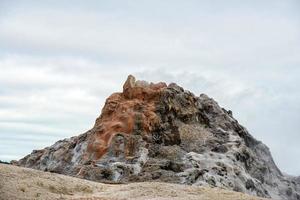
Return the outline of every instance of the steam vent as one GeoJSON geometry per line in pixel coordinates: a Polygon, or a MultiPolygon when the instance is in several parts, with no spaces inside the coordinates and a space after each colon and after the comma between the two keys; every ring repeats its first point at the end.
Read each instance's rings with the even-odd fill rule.
{"type": "Polygon", "coordinates": [[[220,107],[215,101],[204,94],[197,96],[173,83],[168,85],[162,82],[158,83],[151,83],[137,80],[130,74],[123,86],[123,91],[119,93],[113,93],[106,101],[101,114],[96,120],[94,127],[81,135],[58,141],[53,145],[41,150],[35,150],[30,154],[15,163],[16,165],[73,176],[100,182],[113,183],[122,183],[152,181],[218,187],[250,194],[275,199],[300,200],[300,178],[283,175],[274,162],[268,148],[261,142],[252,137],[244,127],[233,117],[232,112],[220,107]]]}

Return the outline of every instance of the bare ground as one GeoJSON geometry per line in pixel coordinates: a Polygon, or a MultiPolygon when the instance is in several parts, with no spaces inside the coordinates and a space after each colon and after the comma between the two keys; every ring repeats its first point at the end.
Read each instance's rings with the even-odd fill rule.
{"type": "Polygon", "coordinates": [[[0,200],[27,200],[39,199],[43,200],[52,199],[96,200],[124,200],[128,199],[141,200],[147,199],[156,200],[165,200],[169,199],[176,200],[187,200],[185,199],[198,200],[263,200],[263,198],[255,197],[236,192],[229,191],[216,188],[212,188],[163,183],[153,182],[134,183],[121,185],[104,184],[52,173],[39,171],[10,165],[0,164],[0,200]]]}

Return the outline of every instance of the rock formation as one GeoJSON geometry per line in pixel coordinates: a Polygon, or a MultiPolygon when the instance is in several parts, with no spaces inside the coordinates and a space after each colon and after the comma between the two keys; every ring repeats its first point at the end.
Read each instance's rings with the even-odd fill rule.
{"type": "Polygon", "coordinates": [[[168,85],[164,83],[150,83],[143,81],[136,81],[134,77],[130,75],[123,87],[123,92],[113,94],[107,99],[100,116],[92,129],[78,136],[58,141],[53,145],[41,150],[35,150],[29,155],[15,163],[17,165],[74,176],[95,181],[124,183],[146,181],[153,181],[218,187],[246,193],[263,197],[270,197],[274,199],[300,200],[300,180],[295,177],[284,176],[275,164],[268,148],[261,142],[252,137],[244,127],[233,117],[232,112],[220,107],[213,99],[203,94],[198,97],[174,83],[168,85]]]}

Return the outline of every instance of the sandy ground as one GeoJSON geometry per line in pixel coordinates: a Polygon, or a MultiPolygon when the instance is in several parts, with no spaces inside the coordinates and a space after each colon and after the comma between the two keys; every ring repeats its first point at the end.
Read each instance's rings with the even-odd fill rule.
{"type": "Polygon", "coordinates": [[[240,193],[214,188],[191,186],[153,182],[136,183],[120,185],[104,184],[57,174],[45,172],[3,164],[0,164],[0,200],[16,200],[39,199],[43,200],[52,199],[96,200],[123,200],[127,199],[142,200],[146,199],[157,200],[164,200],[168,199],[177,200],[195,199],[202,200],[262,200],[262,198],[254,197],[240,193]]]}

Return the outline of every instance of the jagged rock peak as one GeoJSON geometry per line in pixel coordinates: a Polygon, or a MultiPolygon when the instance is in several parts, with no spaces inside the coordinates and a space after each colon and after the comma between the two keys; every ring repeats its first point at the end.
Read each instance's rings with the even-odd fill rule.
{"type": "Polygon", "coordinates": [[[59,141],[53,145],[41,150],[36,150],[14,164],[46,171],[50,171],[74,176],[101,182],[115,182],[122,183],[142,181],[158,181],[185,184],[219,187],[264,197],[271,197],[275,199],[300,199],[300,187],[298,178],[283,175],[277,167],[274,162],[268,148],[261,142],[252,137],[244,127],[233,117],[232,112],[220,107],[216,101],[204,94],[197,96],[179,86],[174,83],[168,84],[161,82],[156,84],[137,80],[130,74],[123,86],[122,92],[112,94],[106,101],[101,114],[96,120],[94,127],[81,135],[59,141]]]}

